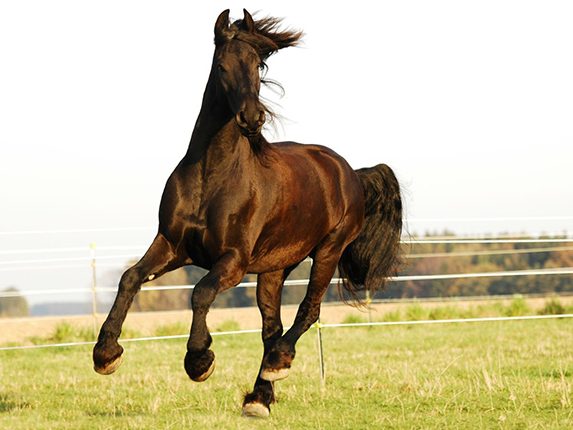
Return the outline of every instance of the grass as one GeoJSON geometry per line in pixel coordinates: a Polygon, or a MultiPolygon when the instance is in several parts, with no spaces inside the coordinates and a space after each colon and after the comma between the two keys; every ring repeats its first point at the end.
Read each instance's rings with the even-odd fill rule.
{"type": "MultiPolygon", "coordinates": [[[[522,296],[517,295],[507,304],[498,302],[473,306],[460,306],[455,304],[451,304],[435,306],[428,306],[421,303],[415,303],[385,313],[380,316],[375,314],[374,315],[373,321],[393,322],[398,321],[443,320],[454,319],[488,317],[513,317],[531,315],[555,315],[569,313],[573,313],[573,306],[563,306],[558,298],[554,297],[547,299],[543,307],[538,310],[534,310],[522,296]]],[[[342,323],[354,323],[367,322],[367,314],[364,312],[351,312],[345,316],[342,323]]]]}
{"type": "Polygon", "coordinates": [[[276,384],[278,400],[268,421],[252,421],[240,417],[242,394],[250,389],[258,369],[262,347],[257,334],[214,337],[213,348],[217,356],[217,369],[209,380],[200,384],[189,382],[182,365],[186,340],[182,339],[124,344],[126,354],[123,366],[113,376],[103,377],[92,371],[91,347],[80,347],[0,352],[0,429],[163,429],[172,428],[267,429],[479,429],[567,429],[573,427],[573,323],[568,319],[523,321],[450,325],[323,329],[327,381],[324,387],[320,385],[315,334],[313,329],[298,342],[296,359],[289,378],[276,384]]]}

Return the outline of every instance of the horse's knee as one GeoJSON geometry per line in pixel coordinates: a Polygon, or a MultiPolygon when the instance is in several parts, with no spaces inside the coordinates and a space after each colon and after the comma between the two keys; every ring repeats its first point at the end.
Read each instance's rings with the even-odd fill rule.
{"type": "Polygon", "coordinates": [[[235,270],[221,273],[215,270],[210,272],[203,278],[199,282],[195,287],[191,299],[191,303],[193,311],[198,311],[207,310],[215,299],[218,293],[225,291],[235,286],[242,280],[244,272],[235,270]]]}
{"type": "Polygon", "coordinates": [[[308,321],[311,325],[317,322],[320,316],[320,305],[313,308],[311,308],[308,314],[308,321]]]}
{"type": "Polygon", "coordinates": [[[142,281],[140,272],[137,268],[133,267],[124,272],[120,280],[119,285],[119,290],[122,291],[136,292],[140,289],[142,281]]]}
{"type": "Polygon", "coordinates": [[[200,283],[195,286],[191,299],[191,303],[193,312],[199,312],[202,310],[206,311],[214,300],[216,296],[216,291],[214,287],[211,283],[200,283]]]}

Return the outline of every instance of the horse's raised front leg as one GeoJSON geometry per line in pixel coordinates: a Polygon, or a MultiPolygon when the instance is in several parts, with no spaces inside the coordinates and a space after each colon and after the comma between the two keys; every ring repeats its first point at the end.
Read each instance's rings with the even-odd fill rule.
{"type": "MultiPolygon", "coordinates": [[[[280,270],[275,272],[260,274],[257,279],[257,303],[261,313],[262,319],[262,338],[264,347],[263,360],[273,344],[282,336],[283,328],[280,315],[281,295],[283,284],[288,272],[289,271],[280,270]]],[[[265,380],[260,377],[261,366],[252,392],[245,395],[243,405],[243,415],[251,417],[267,417],[270,412],[270,404],[275,402],[273,383],[265,380]]]]}
{"type": "Polygon", "coordinates": [[[317,250],[311,272],[309,285],[305,296],[298,309],[293,325],[281,338],[276,341],[264,358],[261,370],[260,377],[267,381],[274,381],[286,378],[295,355],[295,345],[298,340],[318,319],[320,312],[320,304],[334,274],[341,253],[340,249],[329,244],[317,250]]]}
{"type": "Polygon", "coordinates": [[[116,298],[107,318],[101,328],[98,339],[93,351],[94,370],[104,376],[112,373],[120,366],[123,348],[118,342],[124,320],[136,294],[140,289],[142,283],[160,276],[168,271],[173,270],[181,265],[171,245],[162,234],[158,234],[148,250],[139,262],[125,272],[121,278],[116,298]]]}
{"type": "Polygon", "coordinates": [[[207,327],[206,320],[207,313],[217,294],[237,285],[242,279],[246,272],[245,259],[240,258],[235,252],[229,252],[215,263],[209,273],[196,284],[192,296],[192,304],[193,316],[190,335],[187,345],[187,351],[184,361],[184,367],[189,377],[196,382],[201,382],[205,380],[212,374],[215,364],[213,351],[209,349],[212,339],[207,327]]]}

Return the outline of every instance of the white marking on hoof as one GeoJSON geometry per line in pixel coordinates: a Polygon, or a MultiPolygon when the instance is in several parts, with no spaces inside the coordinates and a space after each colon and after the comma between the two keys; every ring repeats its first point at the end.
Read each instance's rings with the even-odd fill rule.
{"type": "Polygon", "coordinates": [[[243,405],[242,412],[242,417],[257,418],[267,418],[270,414],[270,410],[264,405],[257,402],[247,403],[247,404],[243,405]]]}
{"type": "Polygon", "coordinates": [[[111,362],[106,366],[102,368],[97,368],[99,367],[94,366],[94,370],[98,373],[102,375],[109,375],[115,372],[117,369],[121,364],[123,360],[123,355],[121,355],[111,362]]]}
{"type": "Polygon", "coordinates": [[[264,380],[272,382],[284,379],[288,376],[289,372],[289,368],[283,368],[278,370],[270,369],[263,369],[260,374],[260,377],[264,380]]]}
{"type": "Polygon", "coordinates": [[[209,378],[213,372],[215,368],[215,360],[213,360],[208,370],[197,378],[193,379],[196,382],[202,382],[209,378]]]}

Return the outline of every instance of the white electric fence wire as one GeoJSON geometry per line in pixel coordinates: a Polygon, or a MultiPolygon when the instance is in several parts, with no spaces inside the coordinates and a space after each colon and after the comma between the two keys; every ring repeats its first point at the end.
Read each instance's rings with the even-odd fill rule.
{"type": "MultiPolygon", "coordinates": [[[[491,317],[456,319],[430,320],[403,321],[381,322],[349,323],[331,324],[322,324],[313,326],[316,328],[344,328],[376,326],[424,325],[439,324],[452,324],[467,323],[490,322],[517,321],[558,319],[573,318],[573,314],[561,314],[559,315],[543,315],[525,316],[503,317],[491,317]]],[[[35,349],[94,345],[96,341],[86,341],[84,342],[72,342],[53,344],[25,345],[18,346],[0,347],[0,351],[35,349]]],[[[188,338],[190,334],[181,334],[183,335],[155,336],[126,339],[122,339],[121,342],[133,342],[150,341],[188,338]]],[[[220,332],[213,332],[210,336],[219,336],[260,333],[261,329],[254,329],[250,330],[243,330],[220,332]]]]}
{"type": "Polygon", "coordinates": [[[407,239],[402,241],[402,243],[413,244],[504,244],[527,243],[573,243],[573,238],[551,238],[549,239],[407,239]]]}
{"type": "Polygon", "coordinates": [[[61,265],[37,266],[15,267],[0,267],[0,272],[16,271],[45,270],[51,270],[58,269],[56,270],[65,269],[90,269],[90,267],[84,264],[80,265],[61,265]]]}
{"type": "Polygon", "coordinates": [[[564,275],[573,274],[573,267],[569,267],[567,268],[545,269],[493,272],[472,273],[460,274],[423,275],[402,276],[390,278],[390,281],[399,282],[429,280],[438,280],[459,279],[472,278],[495,277],[522,276],[554,275],[564,275]]]}
{"type": "MultiPolygon", "coordinates": [[[[94,257],[89,257],[66,257],[46,259],[15,260],[0,261],[0,266],[15,264],[15,265],[26,264],[50,263],[59,262],[92,261],[94,257]]],[[[140,256],[131,254],[124,255],[98,256],[96,260],[130,259],[137,258],[140,256]]]]}
{"type": "MultiPolygon", "coordinates": [[[[573,215],[564,215],[560,216],[535,216],[521,217],[517,216],[499,217],[464,218],[462,217],[440,218],[419,218],[415,217],[406,219],[403,222],[410,223],[428,222],[432,223],[447,222],[488,222],[511,221],[560,221],[573,220],[573,215]]],[[[0,235],[29,235],[52,234],[66,234],[85,233],[108,232],[137,231],[148,231],[155,230],[156,226],[137,226],[133,227],[101,228],[88,228],[41,230],[7,231],[0,231],[0,235]]]]}
{"type": "Polygon", "coordinates": [[[0,236],[25,235],[59,234],[95,233],[116,232],[131,231],[149,231],[157,228],[155,227],[120,227],[118,228],[96,228],[74,229],[65,229],[43,230],[35,230],[13,231],[0,231],[0,236]]]}
{"type": "MultiPolygon", "coordinates": [[[[528,254],[552,252],[566,252],[573,251],[573,247],[569,246],[559,246],[555,247],[536,248],[514,249],[505,249],[485,251],[460,251],[427,253],[409,254],[404,255],[404,258],[409,259],[434,258],[454,257],[473,256],[514,255],[512,254],[528,254]]],[[[125,267],[125,264],[107,264],[98,264],[98,267],[111,267],[120,268],[125,267]]]]}
{"type": "MultiPolygon", "coordinates": [[[[0,250],[0,255],[32,254],[60,253],[73,252],[85,252],[90,251],[90,247],[63,247],[61,248],[44,248],[20,249],[0,250]]],[[[139,252],[143,252],[146,250],[145,246],[104,246],[102,247],[97,247],[97,252],[115,250],[136,250],[139,252]]]]}
{"type": "Polygon", "coordinates": [[[440,320],[424,320],[402,321],[373,322],[357,323],[324,324],[320,324],[321,328],[357,327],[378,326],[418,325],[446,324],[486,322],[515,321],[534,320],[559,319],[562,318],[573,318],[573,314],[561,314],[557,315],[537,315],[525,316],[503,317],[491,317],[469,318],[446,319],[440,320]]]}
{"type": "Polygon", "coordinates": [[[501,255],[526,254],[553,252],[564,252],[573,251],[573,247],[567,246],[562,246],[560,247],[532,248],[520,249],[503,249],[497,250],[475,251],[470,250],[466,251],[440,252],[430,253],[408,254],[403,257],[410,259],[425,258],[459,257],[464,256],[478,256],[501,255]]]}
{"type": "Polygon", "coordinates": [[[470,240],[487,239],[532,239],[555,238],[570,238],[571,234],[560,232],[551,232],[553,233],[545,232],[531,232],[520,234],[506,233],[491,235],[492,234],[470,235],[427,235],[423,236],[415,235],[410,235],[402,237],[403,242],[408,239],[415,240],[421,240],[428,239],[437,240],[460,239],[470,240]]]}
{"type": "Polygon", "coordinates": [[[573,220],[573,216],[564,215],[566,216],[539,216],[517,217],[500,217],[468,218],[457,217],[451,218],[409,218],[404,221],[411,222],[487,222],[510,221],[545,221],[568,220],[573,220]]]}
{"type": "MultiPolygon", "coordinates": [[[[425,275],[398,276],[389,279],[391,282],[397,282],[431,280],[441,280],[490,277],[528,276],[551,275],[568,275],[573,274],[573,267],[565,267],[561,268],[557,268],[530,270],[525,270],[494,272],[469,273],[453,274],[425,275]]],[[[3,292],[0,293],[0,298],[10,297],[74,293],[81,293],[90,292],[91,288],[79,288],[75,289],[31,290],[3,292]]],[[[173,285],[171,286],[162,286],[142,287],[141,291],[189,290],[194,288],[194,285],[173,285]]],[[[303,279],[301,280],[286,280],[284,286],[301,286],[308,285],[309,279],[303,279]]],[[[249,288],[256,287],[257,282],[244,282],[237,285],[236,288],[249,288]]],[[[97,292],[116,292],[118,287],[98,287],[97,292]]],[[[336,284],[343,281],[339,278],[333,278],[330,284],[336,284]]]]}
{"type": "MultiPolygon", "coordinates": [[[[562,241],[573,241],[573,237],[569,237],[561,232],[556,233],[540,233],[518,234],[485,235],[475,236],[433,236],[404,238],[401,243],[424,242],[432,243],[437,240],[442,241],[448,241],[458,240],[471,241],[471,243],[480,243],[485,240],[489,241],[498,240],[516,240],[548,242],[556,239],[562,241]]],[[[36,248],[0,250],[0,255],[31,254],[61,253],[68,252],[85,252],[89,250],[89,247],[65,247],[57,248],[54,247],[50,248],[36,248]]],[[[144,245],[118,245],[114,246],[96,246],[97,252],[116,250],[136,250],[142,253],[148,248],[144,245]]]]}
{"type": "MultiPolygon", "coordinates": [[[[96,341],[85,341],[81,342],[71,342],[52,344],[24,345],[20,346],[0,347],[0,351],[27,349],[37,349],[57,347],[83,346],[88,345],[95,345],[96,341]]],[[[188,338],[190,334],[183,334],[181,335],[153,336],[145,337],[122,339],[121,343],[148,341],[178,339],[188,338]]],[[[248,330],[242,330],[219,332],[213,332],[209,334],[212,336],[238,335],[243,334],[261,333],[261,329],[250,329],[248,330]]]]}
{"type": "MultiPolygon", "coordinates": [[[[523,243],[573,243],[573,239],[529,239],[525,240],[517,239],[486,239],[480,240],[468,239],[446,240],[411,240],[405,241],[402,243],[417,244],[498,244],[523,243]]],[[[406,255],[406,258],[418,258],[452,256],[487,255],[508,254],[534,253],[539,252],[566,251],[573,250],[573,247],[562,246],[562,247],[499,250],[483,251],[467,251],[459,252],[418,254],[406,255]]],[[[14,260],[8,260],[0,261],[0,266],[21,265],[25,264],[29,265],[51,263],[65,262],[92,261],[93,257],[87,256],[82,257],[67,257],[36,259],[14,260]]],[[[142,254],[122,254],[118,255],[98,255],[97,260],[136,259],[140,258],[142,254]]],[[[4,253],[18,253],[18,251],[7,251],[4,253]]],[[[119,249],[119,247],[112,248],[110,247],[106,249],[119,249]]],[[[61,252],[65,252],[66,248],[62,248],[61,252]]],[[[22,253],[27,252],[31,250],[23,250],[22,253]]],[[[83,251],[87,251],[87,248],[82,248],[83,251]]],[[[136,249],[130,248],[126,247],[126,249],[136,249]]]]}
{"type": "MultiPolygon", "coordinates": [[[[528,254],[548,252],[566,252],[573,251],[573,247],[561,246],[563,247],[537,248],[515,249],[484,251],[470,251],[452,252],[434,253],[406,254],[403,258],[410,259],[455,257],[472,256],[507,255],[520,254],[528,254]]],[[[90,268],[86,265],[82,265],[78,264],[74,265],[27,265],[25,268],[20,266],[8,267],[0,267],[0,272],[16,271],[44,270],[75,269],[83,269],[90,268]]],[[[105,268],[124,269],[128,266],[128,262],[123,261],[116,263],[98,263],[98,268],[105,268]]],[[[131,260],[138,260],[142,255],[135,255],[111,256],[100,256],[97,260],[115,260],[123,258],[128,258],[131,260]]],[[[86,257],[86,260],[92,261],[91,258],[86,257]]]]}

